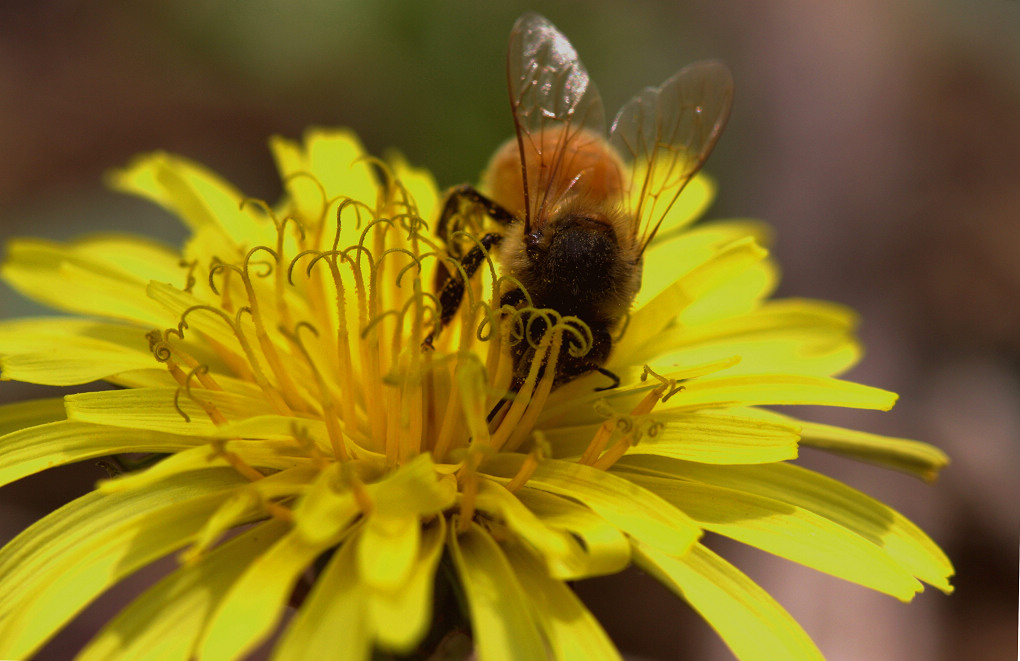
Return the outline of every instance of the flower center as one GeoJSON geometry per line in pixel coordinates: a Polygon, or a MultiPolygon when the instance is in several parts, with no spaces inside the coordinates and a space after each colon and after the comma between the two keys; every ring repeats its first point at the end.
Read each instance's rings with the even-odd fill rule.
{"type": "MultiPolygon", "coordinates": [[[[289,450],[324,469],[335,463],[364,467],[355,472],[374,480],[428,452],[439,473],[454,476],[459,486],[460,521],[465,525],[473,519],[479,467],[487,455],[527,448],[530,452],[507,488],[518,490],[529,478],[546,450],[540,435],[525,447],[555,383],[557,361],[565,350],[575,357],[591,348],[592,334],[581,321],[550,310],[498,305],[503,282],[491,260],[466,285],[464,299],[449,325],[438,328],[440,302],[430,288],[440,264],[450,273],[459,266],[428,231],[412,199],[393,177],[375,205],[347,199],[324,203],[322,218],[308,219],[252,201],[264,213],[265,242],[244,249],[228,242],[203,254],[195,243],[187,253],[185,289],[165,289],[163,299],[181,314],[178,327],[149,333],[151,351],[177,382],[177,410],[187,419],[180,399],[191,399],[218,428],[255,419],[288,424],[293,445],[289,450]],[[243,413],[232,408],[234,399],[243,397],[250,405],[243,413]]],[[[620,418],[614,415],[598,431],[580,462],[606,469],[648,428],[637,425],[620,433],[620,418]]],[[[229,450],[226,440],[213,440],[217,453],[249,479],[260,480],[265,474],[229,450]]],[[[663,382],[632,413],[647,414],[672,384],[663,382]]]]}
{"type": "Polygon", "coordinates": [[[209,392],[256,394],[265,404],[265,414],[321,421],[328,437],[328,458],[335,461],[382,457],[391,468],[427,451],[437,463],[462,461],[464,449],[475,445],[490,452],[517,447],[527,437],[553,385],[553,371],[543,366],[556,363],[566,331],[581,336],[575,324],[555,323],[537,339],[521,332],[520,310],[496,308],[500,282],[493,265],[467,284],[464,302],[448,328],[436,329],[438,300],[427,284],[445,252],[431,235],[409,195],[391,178],[390,188],[375,206],[348,199],[326,205],[335,221],[327,234],[326,214],[312,221],[278,213],[257,201],[273,240],[244,250],[234,248],[208,255],[188,255],[186,288],[172,292],[181,315],[178,327],[150,334],[150,348],[179,384],[179,397],[191,398],[218,427],[234,421],[209,392]],[[517,393],[507,394],[514,367],[505,346],[530,341],[534,357],[517,393]],[[424,340],[430,333],[437,335],[427,347],[424,340]]]}

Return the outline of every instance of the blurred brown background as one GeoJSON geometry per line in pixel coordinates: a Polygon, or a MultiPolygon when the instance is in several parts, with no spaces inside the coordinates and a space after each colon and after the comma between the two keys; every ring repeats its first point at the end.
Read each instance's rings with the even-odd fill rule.
{"type": "MultiPolygon", "coordinates": [[[[527,8],[543,12],[570,37],[599,86],[610,114],[641,86],[658,83],[688,62],[713,56],[729,63],[738,85],[733,118],[707,168],[720,181],[720,197],[709,217],[760,217],[777,227],[776,254],[785,271],[781,294],[840,300],[862,312],[867,357],[849,378],[898,391],[902,401],[892,413],[802,411],[803,415],[935,443],[949,452],[954,462],[932,488],[904,476],[805,452],[805,461],[880,498],[912,517],[947,550],[959,570],[953,597],[928,590],[909,605],[748,550],[724,544],[726,554],[775,595],[802,623],[830,659],[1014,659],[1017,642],[1020,416],[1020,3],[1014,0],[852,0],[836,3],[687,0],[667,3],[538,1],[534,4],[325,0],[28,2],[0,3],[0,238],[22,234],[67,237],[91,231],[130,230],[177,242],[184,234],[172,218],[142,202],[103,189],[101,174],[141,151],[160,148],[183,153],[216,169],[251,195],[273,199],[280,190],[264,141],[273,132],[297,138],[308,125],[347,125],[357,130],[372,152],[398,146],[416,163],[430,166],[443,186],[476,179],[490,152],[511,131],[503,77],[504,43],[513,20],[527,8]]],[[[636,659],[726,659],[729,654],[696,617],[645,577],[630,573],[580,588],[621,647],[636,659]]],[[[9,538],[44,513],[87,489],[103,473],[91,464],[47,473],[0,490],[0,538],[9,538]]],[[[42,658],[66,659],[127,594],[121,589],[104,598],[47,649],[42,658]]],[[[0,317],[33,314],[40,310],[2,288],[0,317]]],[[[49,395],[49,390],[0,383],[0,400],[49,395]]]]}

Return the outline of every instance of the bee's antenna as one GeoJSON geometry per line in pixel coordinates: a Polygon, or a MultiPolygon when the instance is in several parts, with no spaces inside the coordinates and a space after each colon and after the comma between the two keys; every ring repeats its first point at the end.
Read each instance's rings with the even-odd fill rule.
{"type": "Polygon", "coordinates": [[[510,103],[520,158],[523,195],[524,195],[524,233],[526,237],[530,232],[530,219],[531,215],[530,200],[523,132],[518,112],[521,101],[519,97],[515,96],[511,71],[510,53],[512,49],[508,49],[507,64],[507,80],[508,96],[510,103]]]}

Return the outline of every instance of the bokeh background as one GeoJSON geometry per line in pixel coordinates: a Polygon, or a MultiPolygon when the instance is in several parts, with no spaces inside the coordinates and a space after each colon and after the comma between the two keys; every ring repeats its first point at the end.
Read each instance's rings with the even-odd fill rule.
{"type": "MultiPolygon", "coordinates": [[[[891,413],[798,410],[805,416],[936,443],[954,460],[935,485],[806,451],[804,461],[888,502],[921,524],[956,561],[956,593],[949,598],[930,589],[909,605],[732,544],[724,551],[798,617],[830,659],[1014,659],[1017,647],[1020,431],[1020,3],[1014,0],[672,1],[423,2],[330,0],[58,1],[7,0],[0,5],[0,238],[23,234],[68,237],[94,231],[129,230],[176,242],[184,235],[176,221],[151,205],[105,191],[102,174],[142,151],[166,148],[207,164],[253,196],[274,199],[281,191],[264,141],[274,132],[296,138],[309,125],[350,125],[375,154],[396,146],[414,162],[432,168],[442,186],[476,180],[491,151],[511,130],[503,78],[506,37],[514,18],[529,8],[545,13],[574,42],[612,112],[642,86],[659,83],[689,61],[720,57],[733,69],[737,90],[733,118],[706,169],[721,183],[711,217],[762,217],[778,229],[774,252],[785,270],[781,294],[824,298],[849,304],[862,312],[866,358],[849,378],[898,391],[902,400],[891,413]]],[[[645,576],[630,572],[579,586],[620,647],[635,659],[727,659],[730,655],[695,615],[645,576]]],[[[91,463],[46,473],[0,490],[0,537],[8,539],[41,515],[89,489],[105,473],[91,463]]],[[[51,644],[40,658],[67,659],[134,587],[108,594],[51,644]]],[[[0,317],[39,313],[39,309],[1,288],[0,317]]],[[[0,401],[53,394],[47,390],[2,383],[0,401]]]]}

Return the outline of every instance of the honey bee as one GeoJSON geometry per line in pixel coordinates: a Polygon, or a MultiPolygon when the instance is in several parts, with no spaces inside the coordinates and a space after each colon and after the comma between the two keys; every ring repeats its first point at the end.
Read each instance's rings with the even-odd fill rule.
{"type": "MultiPolygon", "coordinates": [[[[619,386],[619,377],[603,367],[609,357],[614,337],[640,286],[643,254],[676,198],[705,161],[721,133],[732,105],[733,85],[728,68],[710,60],[686,67],[655,88],[645,88],[619,110],[606,140],[603,106],[598,92],[568,39],[544,17],[531,12],[518,19],[511,32],[507,55],[507,79],[515,136],[497,149],[485,173],[481,192],[465,184],[449,192],[436,228],[460,269],[438,268],[435,282],[442,308],[435,333],[451,320],[463,298],[466,282],[484,260],[486,252],[494,249],[503,274],[524,286],[504,285],[500,305],[529,310],[547,308],[582,321],[590,332],[589,349],[582,355],[562,350],[555,366],[554,387],[595,370],[613,381],[602,390],[619,386]],[[453,237],[465,223],[464,205],[479,208],[497,226],[469,250],[453,237]]],[[[519,391],[535,353],[535,346],[548,327],[548,317],[529,312],[523,316],[524,337],[511,347],[514,369],[510,393],[519,391]]]]}

